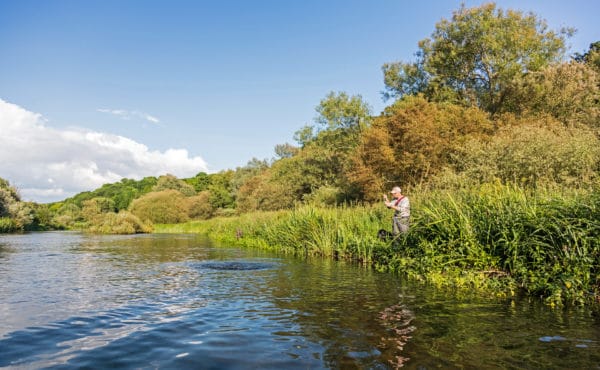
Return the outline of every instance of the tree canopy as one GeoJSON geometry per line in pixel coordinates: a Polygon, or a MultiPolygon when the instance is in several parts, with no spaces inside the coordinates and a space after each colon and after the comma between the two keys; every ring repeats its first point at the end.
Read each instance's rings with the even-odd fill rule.
{"type": "Polygon", "coordinates": [[[437,101],[446,101],[478,107],[490,113],[506,112],[513,84],[527,73],[538,71],[563,59],[566,51],[565,41],[574,31],[570,29],[564,29],[557,32],[548,29],[546,22],[532,13],[525,14],[519,11],[511,10],[504,11],[492,2],[479,7],[467,8],[463,5],[460,9],[454,12],[451,20],[443,19],[437,23],[431,37],[420,41],[416,62],[410,63],[399,62],[384,64],[383,69],[386,88],[384,95],[388,97],[400,98],[407,95],[422,93],[429,99],[437,101]]]}

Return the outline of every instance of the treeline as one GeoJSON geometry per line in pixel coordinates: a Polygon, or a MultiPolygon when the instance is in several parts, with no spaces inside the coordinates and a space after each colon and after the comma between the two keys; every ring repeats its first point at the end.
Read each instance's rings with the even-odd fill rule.
{"type": "Polygon", "coordinates": [[[566,42],[574,31],[570,29],[550,30],[544,21],[534,14],[501,9],[492,3],[472,8],[460,7],[452,16],[437,23],[431,36],[419,42],[414,61],[385,63],[382,68],[385,85],[384,97],[389,104],[382,113],[375,114],[361,96],[338,92],[328,93],[317,106],[315,120],[294,133],[295,144],[284,143],[275,147],[275,157],[267,160],[252,159],[246,166],[213,174],[199,173],[195,177],[182,179],[167,175],[136,180],[126,179],[48,206],[44,224],[56,227],[82,228],[100,232],[146,232],[156,223],[178,223],[190,220],[294,208],[298,204],[328,206],[372,203],[380,200],[381,194],[397,183],[408,193],[418,185],[420,191],[463,189],[489,183],[509,184],[531,190],[541,187],[592,189],[597,184],[600,167],[600,41],[591,44],[588,51],[568,57],[566,42]]]}

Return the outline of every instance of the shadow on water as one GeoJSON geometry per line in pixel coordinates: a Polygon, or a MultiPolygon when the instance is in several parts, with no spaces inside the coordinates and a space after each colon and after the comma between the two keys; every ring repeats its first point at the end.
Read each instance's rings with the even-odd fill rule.
{"type": "Polygon", "coordinates": [[[274,264],[245,261],[220,261],[216,262],[205,262],[198,265],[200,268],[214,270],[231,270],[235,271],[262,270],[272,268],[276,265],[274,264]]]}

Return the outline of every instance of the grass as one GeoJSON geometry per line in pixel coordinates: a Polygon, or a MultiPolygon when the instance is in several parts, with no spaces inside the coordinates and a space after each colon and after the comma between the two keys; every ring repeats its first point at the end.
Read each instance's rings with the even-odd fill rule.
{"type": "Polygon", "coordinates": [[[521,292],[542,298],[551,305],[598,303],[600,292],[600,193],[596,191],[566,194],[555,190],[539,189],[533,192],[510,186],[490,184],[474,188],[444,192],[416,192],[411,198],[412,207],[411,230],[394,243],[386,243],[376,239],[377,231],[382,228],[391,229],[391,212],[381,205],[331,208],[304,206],[290,211],[262,212],[175,225],[155,225],[155,232],[190,232],[206,234],[215,240],[233,245],[269,249],[287,253],[315,255],[331,258],[352,259],[381,270],[402,273],[412,278],[438,285],[481,290],[504,296],[521,292]]]}

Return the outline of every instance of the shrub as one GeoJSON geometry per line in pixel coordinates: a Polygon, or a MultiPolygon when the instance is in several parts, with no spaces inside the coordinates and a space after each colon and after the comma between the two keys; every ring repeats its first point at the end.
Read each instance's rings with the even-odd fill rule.
{"type": "Polygon", "coordinates": [[[201,191],[198,195],[186,198],[186,203],[188,210],[188,216],[193,219],[207,219],[211,217],[214,213],[214,209],[210,202],[210,191],[201,191]]]}
{"type": "Polygon", "coordinates": [[[481,183],[493,182],[497,179],[505,183],[511,183],[529,187],[534,187],[550,183],[575,186],[592,184],[597,175],[596,170],[600,162],[600,140],[586,128],[569,128],[552,119],[501,128],[492,139],[486,142],[471,140],[462,150],[460,154],[454,157],[455,168],[469,178],[476,179],[481,183]]]}
{"type": "Polygon", "coordinates": [[[90,227],[90,231],[109,234],[123,234],[146,233],[153,231],[151,227],[141,222],[139,218],[127,211],[122,211],[118,213],[111,212],[103,214],[99,223],[90,227]]]}
{"type": "Polygon", "coordinates": [[[130,212],[136,216],[141,220],[147,220],[153,223],[176,223],[188,221],[188,209],[184,195],[180,192],[176,190],[165,190],[163,191],[149,193],[133,201],[130,207],[130,212]]]}
{"type": "Polygon", "coordinates": [[[13,220],[7,217],[0,217],[0,233],[7,233],[14,232],[18,230],[17,226],[13,220]]]}

